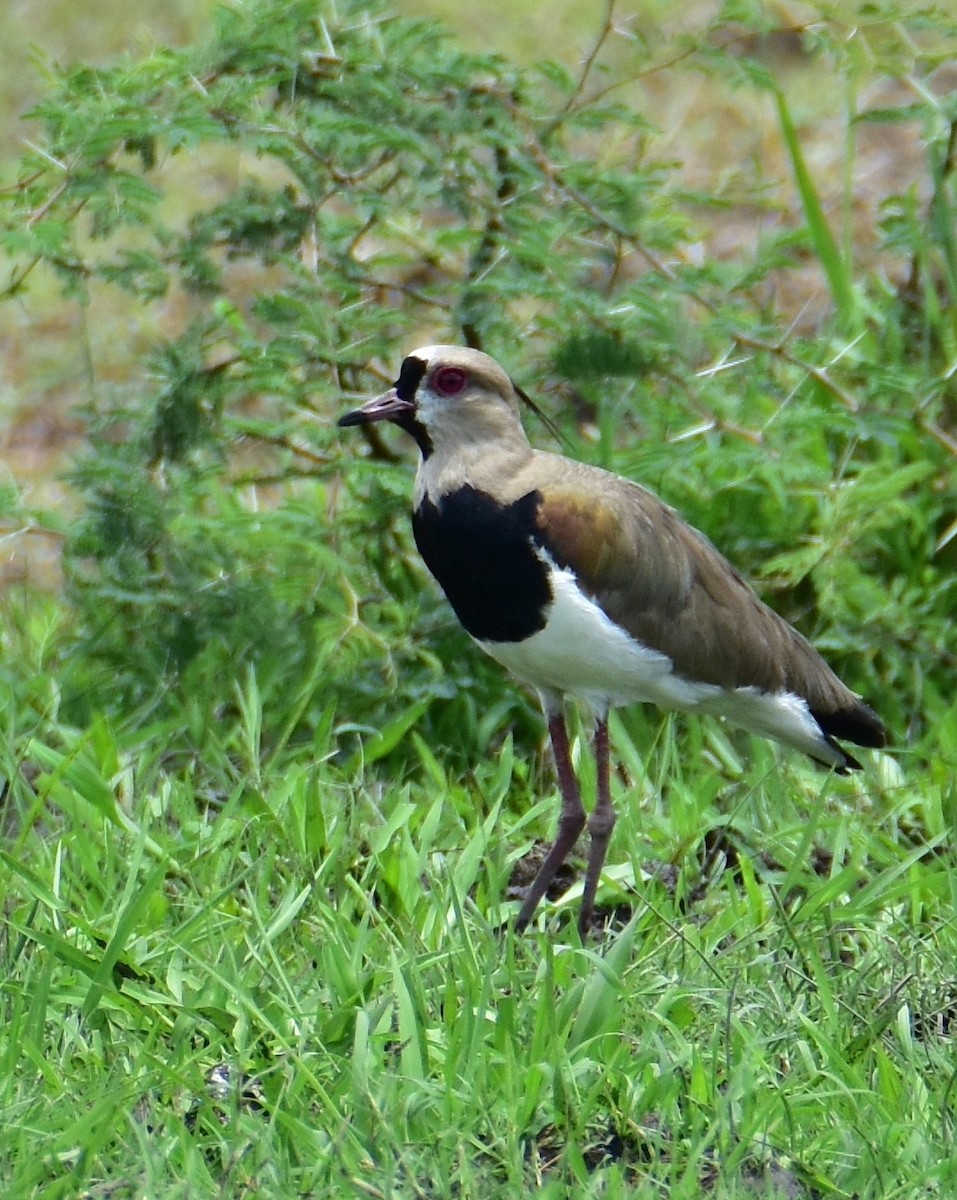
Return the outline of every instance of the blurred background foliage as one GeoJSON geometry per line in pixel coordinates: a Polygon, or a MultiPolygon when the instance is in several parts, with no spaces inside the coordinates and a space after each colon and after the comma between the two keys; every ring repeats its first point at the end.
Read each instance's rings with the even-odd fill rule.
{"type": "MultiPolygon", "coordinates": [[[[271,1],[211,10],[213,29],[182,50],[165,46],[69,66],[46,61],[22,157],[7,162],[0,211],[7,338],[24,338],[22,375],[71,431],[67,488],[11,478],[5,490],[10,541],[49,548],[63,584],[51,600],[10,590],[7,640],[38,619],[54,693],[34,701],[38,718],[83,727],[103,714],[131,731],[162,719],[172,742],[200,746],[214,723],[236,720],[236,691],[252,669],[265,698],[266,737],[310,740],[330,709],[346,728],[390,726],[413,706],[424,734],[470,755],[514,724],[538,737],[532,709],[469,649],[413,553],[407,516],[413,453],[393,435],[342,436],[335,415],[392,378],[405,351],[426,341],[467,341],[497,356],[561,426],[568,451],[642,480],[699,525],[879,708],[902,744],[933,760],[942,721],[952,727],[955,454],[954,27],[943,15],[851,17],[820,9],[805,21],[762,6],[727,5],[703,24],[667,28],[650,11],[629,21],[611,6],[592,16],[592,51],[575,66],[496,53],[465,51],[432,20],[405,17],[382,5],[271,1]],[[805,153],[806,82],[841,93],[842,125],[821,162],[805,153]],[[723,149],[708,142],[728,95],[757,118],[746,157],[703,179],[723,149]],[[66,345],[75,362],[54,361],[42,325],[30,346],[31,316],[75,325],[66,345]],[[678,157],[672,112],[680,99],[692,152],[678,157]],[[877,161],[886,169],[861,182],[855,167],[877,161]]],[[[192,9],[168,8],[163,36],[203,28],[192,9]]],[[[532,418],[532,439],[555,444],[532,418]]],[[[31,674],[10,683],[37,691],[31,674]]]]}

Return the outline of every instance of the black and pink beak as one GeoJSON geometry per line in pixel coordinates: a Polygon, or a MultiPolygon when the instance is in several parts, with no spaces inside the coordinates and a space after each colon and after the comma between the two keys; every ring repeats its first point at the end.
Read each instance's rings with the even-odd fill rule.
{"type": "Polygon", "coordinates": [[[393,421],[401,425],[410,423],[417,411],[414,403],[400,398],[395,386],[360,407],[343,415],[336,423],[341,427],[357,426],[385,420],[393,421]]]}
{"type": "Polygon", "coordinates": [[[432,453],[432,445],[429,435],[417,415],[418,411],[415,399],[418,387],[427,369],[427,363],[415,356],[408,356],[403,362],[397,381],[390,389],[354,410],[343,415],[337,422],[340,427],[359,426],[381,421],[391,421],[415,440],[425,459],[432,453]]]}

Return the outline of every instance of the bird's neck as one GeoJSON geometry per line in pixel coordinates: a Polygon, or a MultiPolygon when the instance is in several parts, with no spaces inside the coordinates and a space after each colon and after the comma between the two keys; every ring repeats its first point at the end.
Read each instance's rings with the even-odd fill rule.
{"type": "Polygon", "coordinates": [[[501,438],[473,439],[466,444],[444,446],[440,443],[431,455],[421,463],[418,474],[416,491],[418,496],[426,494],[437,497],[466,485],[481,491],[504,495],[512,490],[513,481],[519,480],[533,457],[534,452],[524,437],[505,440],[501,438]]]}

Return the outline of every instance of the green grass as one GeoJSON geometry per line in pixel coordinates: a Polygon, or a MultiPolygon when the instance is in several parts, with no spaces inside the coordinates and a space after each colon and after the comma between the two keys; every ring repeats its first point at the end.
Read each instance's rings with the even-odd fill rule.
{"type": "MultiPolygon", "coordinates": [[[[71,241],[88,295],[64,297],[43,265],[3,312],[38,335],[16,358],[5,412],[87,398],[91,444],[55,521],[68,544],[64,590],[8,589],[0,623],[0,888],[0,1181],[4,1198],[407,1197],[949,1197],[955,1194],[957,703],[953,700],[954,452],[953,185],[947,96],[921,108],[920,174],[881,193],[878,253],[851,222],[858,98],[953,59],[954,31],[866,11],[850,38],[836,17],[810,31],[820,42],[780,62],[759,38],[753,63],[741,49],[764,10],[655,43],[647,15],[634,40],[614,40],[592,79],[644,111],[644,95],[690,97],[687,140],[607,115],[534,153],[481,66],[482,121],[474,129],[448,101],[448,81],[479,70],[412,31],[377,60],[387,30],[332,26],[351,121],[342,161],[355,181],[321,213],[334,255],[371,213],[381,218],[368,260],[343,253],[329,282],[320,244],[279,255],[298,194],[276,164],[303,165],[275,130],[292,117],[269,76],[293,23],[264,21],[264,103],[254,69],[201,76],[223,92],[203,111],[199,89],[155,86],[169,62],[117,72],[48,105],[65,116],[81,172],[54,177],[0,233],[55,240],[96,203],[108,235],[71,241]],[[412,460],[388,461],[333,429],[349,394],[370,391],[423,327],[460,337],[456,322],[489,301],[491,340],[561,423],[572,452],[648,482],[700,524],[886,715],[895,743],[846,779],[713,723],[629,709],[612,718],[617,825],[599,898],[604,924],[584,946],[574,928],[580,881],[545,903],[526,937],[509,931],[522,860],[551,836],[558,802],[537,709],[463,637],[411,549],[407,517],[412,460]],[[126,140],[110,152],[129,169],[105,202],[84,136],[135,116],[181,139],[149,179],[171,212],[160,238],[132,219],[132,243],[153,269],[230,263],[232,227],[241,270],[196,296],[111,291],[105,280],[128,213],[150,209],[126,140]],[[411,138],[419,108],[458,157],[419,225],[380,199],[418,196],[360,104],[366,94],[391,102],[395,67],[411,138]],[[760,155],[750,193],[735,165],[705,188],[697,176],[695,113],[764,113],[780,171],[760,155]],[[807,132],[815,84],[844,88],[842,197],[807,132]],[[763,235],[697,264],[693,239],[757,223],[763,235]],[[504,146],[515,192],[483,192],[487,145],[504,146]],[[516,253],[479,262],[498,228],[482,208],[490,193],[516,253]],[[249,209],[228,206],[251,161],[263,190],[249,209]],[[828,309],[799,338],[790,325],[817,288],[828,309]],[[817,280],[791,309],[775,294],[804,272],[817,280]],[[307,472],[269,456],[292,442],[306,449],[307,472]],[[381,195],[361,168],[366,152],[389,168],[381,195]],[[189,331],[164,345],[167,324],[189,331]]],[[[305,93],[298,108],[333,148],[344,133],[305,93]]],[[[589,804],[595,787],[586,727],[574,720],[574,747],[589,804]]],[[[896,99],[872,121],[914,134],[915,115],[896,99]]],[[[9,486],[10,524],[33,518],[9,486]]],[[[531,57],[537,34],[521,27],[515,52],[531,57]]]]}
{"type": "MultiPolygon", "coordinates": [[[[551,788],[506,739],[464,778],[446,771],[440,748],[408,733],[419,767],[403,782],[376,783],[372,766],[348,752],[356,739],[327,726],[310,746],[264,755],[258,690],[248,678],[234,740],[191,768],[171,770],[162,725],[122,735],[103,720],[84,732],[50,726],[12,763],[5,812],[1,1157],[7,1196],[427,1196],[556,1195],[887,1196],[947,1195],[955,1184],[951,1121],[955,935],[950,798],[926,779],[905,785],[896,769],[841,781],[702,723],[679,739],[672,724],[625,713],[613,725],[614,749],[629,778],[616,786],[620,819],[603,896],[611,925],[583,947],[574,931],[574,895],[557,900],[524,939],[498,928],[515,906],[504,894],[512,862],[547,825],[551,788]]],[[[31,723],[20,706],[5,715],[15,737],[31,723]]]]}

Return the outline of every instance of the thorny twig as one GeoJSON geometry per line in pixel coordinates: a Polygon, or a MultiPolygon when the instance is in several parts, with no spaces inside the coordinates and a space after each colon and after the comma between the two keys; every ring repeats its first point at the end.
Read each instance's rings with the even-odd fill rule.
{"type": "MultiPolygon", "coordinates": [[[[671,282],[677,282],[677,273],[631,231],[601,210],[599,206],[580,190],[564,178],[560,168],[551,160],[536,134],[529,127],[526,119],[525,126],[527,147],[545,176],[552,185],[586,211],[599,226],[621,239],[643,258],[654,271],[671,282]]],[[[856,412],[859,407],[857,401],[829,376],[825,369],[809,363],[795,355],[780,342],[769,342],[742,331],[731,331],[730,337],[739,346],[768,353],[803,371],[834,396],[848,411],[856,412]]],[[[695,291],[687,291],[688,297],[712,315],[717,315],[718,307],[706,297],[695,291]]],[[[522,122],[523,114],[514,106],[512,110],[516,120],[522,122]]]]}
{"type": "Polygon", "coordinates": [[[919,427],[931,437],[950,455],[957,458],[957,439],[934,422],[922,417],[918,422],[919,427]]]}
{"type": "Polygon", "coordinates": [[[574,90],[566,102],[544,129],[542,135],[546,139],[573,109],[582,96],[590,74],[605,43],[614,30],[614,12],[616,0],[606,0],[604,17],[602,26],[591,49],[583,61],[579,77],[574,90]]]}

